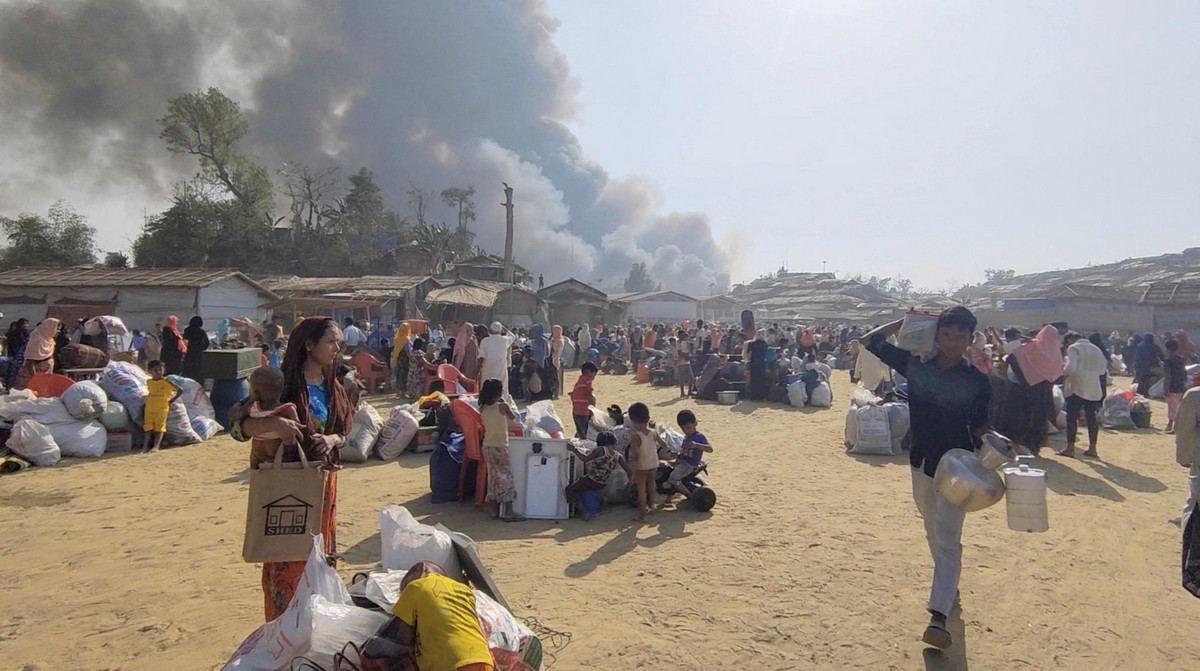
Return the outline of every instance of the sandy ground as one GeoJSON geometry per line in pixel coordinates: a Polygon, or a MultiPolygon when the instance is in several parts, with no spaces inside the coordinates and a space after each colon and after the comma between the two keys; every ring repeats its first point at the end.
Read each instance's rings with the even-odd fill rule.
{"type": "MultiPolygon", "coordinates": [[[[906,458],[848,457],[840,447],[850,385],[839,373],[834,409],[806,410],[744,402],[732,407],[678,400],[675,391],[634,384],[631,378],[600,377],[596,386],[601,404],[647,401],[656,417],[670,421],[679,408],[695,407],[716,450],[709,470],[720,501],[710,514],[663,509],[644,526],[632,523],[632,509],[617,508],[591,521],[496,523],[464,504],[429,504],[427,455],[406,454],[396,462],[349,467],[340,477],[339,526],[344,578],[379,562],[377,511],[387,503],[403,503],[424,521],[444,523],[479,540],[485,561],[518,615],[571,634],[570,643],[554,651],[554,668],[969,669],[1193,669],[1200,658],[1196,602],[1179,587],[1179,530],[1167,523],[1186,499],[1186,471],[1174,464],[1172,438],[1162,434],[1165,406],[1155,404],[1154,430],[1102,434],[1101,460],[1042,459],[1049,472],[1051,531],[1041,535],[1008,531],[1003,504],[967,517],[961,611],[950,620],[956,645],[944,654],[924,651],[920,642],[931,565],[912,499],[906,458]]],[[[0,668],[26,671],[216,669],[262,619],[258,568],[239,559],[247,489],[247,448],[222,437],[205,444],[166,451],[156,456],[120,455],[93,461],[77,460],[0,478],[4,526],[0,549],[5,571],[0,592],[0,668]]]]}

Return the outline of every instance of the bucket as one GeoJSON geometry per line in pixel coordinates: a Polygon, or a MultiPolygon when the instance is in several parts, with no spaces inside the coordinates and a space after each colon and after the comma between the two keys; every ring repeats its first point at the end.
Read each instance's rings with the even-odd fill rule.
{"type": "Polygon", "coordinates": [[[598,490],[594,491],[585,491],[580,493],[581,504],[584,510],[590,515],[595,515],[599,513],[601,509],[603,501],[603,495],[601,491],[598,490]]]}
{"type": "Polygon", "coordinates": [[[249,385],[247,379],[216,379],[213,383],[210,399],[214,408],[214,417],[221,425],[223,429],[228,430],[229,426],[228,414],[231,408],[250,394],[249,385]]]}
{"type": "Polygon", "coordinates": [[[1137,428],[1146,429],[1151,428],[1151,421],[1152,411],[1148,409],[1144,410],[1134,410],[1130,412],[1131,419],[1137,428]]]}
{"type": "Polygon", "coordinates": [[[1009,528],[1015,531],[1044,532],[1048,530],[1048,513],[1046,501],[1046,474],[1044,470],[1031,468],[1027,465],[1023,464],[1019,466],[1004,469],[1006,492],[1006,505],[1007,521],[1009,528]]]}
{"type": "Polygon", "coordinates": [[[722,405],[734,405],[738,403],[739,391],[718,391],[716,394],[718,403],[722,405]]]}

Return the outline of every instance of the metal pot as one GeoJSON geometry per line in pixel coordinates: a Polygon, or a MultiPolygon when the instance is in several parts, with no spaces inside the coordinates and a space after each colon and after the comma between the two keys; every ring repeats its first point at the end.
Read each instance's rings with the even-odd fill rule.
{"type": "Polygon", "coordinates": [[[1016,456],[1013,450],[1011,441],[1006,437],[991,430],[982,436],[982,445],[976,452],[984,466],[992,470],[996,470],[1016,460],[1016,456]]]}
{"type": "Polygon", "coordinates": [[[952,504],[968,512],[973,512],[985,509],[999,502],[1005,494],[1005,484],[996,472],[985,465],[975,453],[961,449],[952,449],[942,456],[935,473],[934,482],[936,490],[952,504]]]}

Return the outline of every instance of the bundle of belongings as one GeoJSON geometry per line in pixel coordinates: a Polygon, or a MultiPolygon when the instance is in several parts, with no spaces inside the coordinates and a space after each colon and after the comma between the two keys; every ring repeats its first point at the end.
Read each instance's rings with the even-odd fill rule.
{"type": "Polygon", "coordinates": [[[340,452],[342,461],[350,463],[363,463],[372,455],[384,460],[392,460],[409,450],[421,453],[434,451],[450,423],[450,399],[440,392],[433,392],[414,403],[394,406],[389,412],[386,420],[370,405],[364,401],[359,403],[353,420],[351,432],[340,452]]]}
{"type": "MultiPolygon", "coordinates": [[[[6,437],[4,447],[8,454],[0,453],[0,473],[20,470],[28,465],[43,466],[55,465],[62,457],[98,457],[107,452],[127,452],[143,441],[142,424],[148,376],[141,368],[127,362],[110,362],[97,381],[78,381],[66,388],[60,396],[39,398],[29,391],[16,391],[0,399],[0,437],[6,437]]],[[[162,445],[171,446],[198,443],[215,435],[221,428],[213,418],[214,411],[203,386],[193,380],[176,376],[167,377],[181,389],[180,397],[170,408],[162,445]]]]}
{"type": "Polygon", "coordinates": [[[294,668],[327,670],[425,668],[460,668],[475,663],[490,663],[498,671],[540,671],[545,668],[542,641],[523,623],[515,618],[479,556],[477,545],[468,537],[440,526],[420,524],[402,505],[388,505],[379,514],[382,565],[379,571],[356,575],[350,585],[344,585],[323,557],[321,536],[316,536],[302,579],[284,614],[252,633],[225,663],[224,671],[275,671],[294,668]],[[432,631],[455,631],[453,642],[432,631]],[[413,639],[420,639],[421,646],[412,646],[413,639]]]}
{"type": "Polygon", "coordinates": [[[909,406],[904,402],[885,402],[866,390],[860,389],[855,392],[846,418],[844,443],[848,453],[868,455],[897,455],[907,448],[910,428],[909,406]]]}

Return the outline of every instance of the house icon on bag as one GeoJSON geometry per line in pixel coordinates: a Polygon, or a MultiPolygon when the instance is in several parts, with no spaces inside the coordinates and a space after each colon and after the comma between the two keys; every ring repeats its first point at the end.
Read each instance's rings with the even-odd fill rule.
{"type": "Polygon", "coordinates": [[[307,518],[311,505],[291,495],[287,495],[269,503],[263,506],[267,511],[264,533],[266,536],[295,535],[307,533],[307,518]]]}

